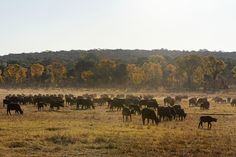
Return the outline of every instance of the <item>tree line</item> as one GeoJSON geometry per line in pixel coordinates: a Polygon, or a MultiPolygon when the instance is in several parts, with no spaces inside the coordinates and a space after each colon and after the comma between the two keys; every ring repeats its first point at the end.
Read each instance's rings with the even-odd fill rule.
{"type": "Polygon", "coordinates": [[[183,55],[172,58],[161,55],[154,55],[147,57],[138,58],[136,62],[129,63],[121,60],[98,57],[97,55],[88,53],[76,59],[72,63],[61,59],[49,60],[45,59],[40,61],[34,60],[32,64],[26,65],[24,63],[10,62],[0,64],[1,71],[0,79],[1,87],[71,87],[106,88],[132,88],[139,89],[143,88],[148,89],[159,89],[161,88],[169,90],[197,90],[201,89],[206,90],[214,90],[227,89],[235,84],[236,68],[232,62],[211,56],[189,55],[183,55]]]}

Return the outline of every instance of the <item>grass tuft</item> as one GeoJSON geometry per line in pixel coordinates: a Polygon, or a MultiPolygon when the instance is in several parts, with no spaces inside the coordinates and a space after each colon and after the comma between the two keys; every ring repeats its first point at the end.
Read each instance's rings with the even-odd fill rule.
{"type": "Polygon", "coordinates": [[[75,144],[76,143],[76,139],[73,137],[65,135],[54,135],[54,136],[47,138],[46,139],[46,140],[55,144],[67,146],[71,144],[75,144]]]}

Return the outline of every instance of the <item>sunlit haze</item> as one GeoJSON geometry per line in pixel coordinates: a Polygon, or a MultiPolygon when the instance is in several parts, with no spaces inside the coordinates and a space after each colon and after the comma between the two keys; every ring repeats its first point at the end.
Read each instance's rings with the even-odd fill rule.
{"type": "Polygon", "coordinates": [[[162,48],[182,50],[196,50],[203,49],[228,51],[232,51],[236,50],[235,38],[236,36],[236,0],[0,0],[0,54],[31,52],[35,52],[51,50],[92,49],[96,48],[107,49],[114,49],[118,48],[127,49],[158,49],[162,48]]]}

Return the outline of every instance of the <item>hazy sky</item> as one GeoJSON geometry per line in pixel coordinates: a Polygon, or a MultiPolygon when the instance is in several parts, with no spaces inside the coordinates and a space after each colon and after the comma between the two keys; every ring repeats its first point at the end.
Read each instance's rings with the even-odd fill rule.
{"type": "Polygon", "coordinates": [[[27,52],[32,52],[48,50],[68,50],[75,49],[114,48],[135,49],[157,49],[162,48],[184,50],[194,50],[203,49],[232,51],[236,51],[236,0],[0,0],[0,54],[27,52]]]}

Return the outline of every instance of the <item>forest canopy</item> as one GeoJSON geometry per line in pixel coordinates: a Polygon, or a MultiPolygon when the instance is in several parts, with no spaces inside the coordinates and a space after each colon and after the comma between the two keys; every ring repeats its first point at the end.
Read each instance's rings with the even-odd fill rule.
{"type": "Polygon", "coordinates": [[[210,52],[206,50],[192,51],[172,51],[163,49],[159,50],[123,50],[119,49],[115,50],[96,50],[83,51],[81,50],[61,51],[54,52],[49,51],[38,53],[11,54],[0,57],[0,65],[1,71],[0,82],[1,87],[72,87],[76,88],[80,87],[105,88],[131,88],[140,89],[142,88],[149,89],[184,90],[197,90],[201,89],[208,90],[219,90],[223,89],[234,88],[236,73],[236,52],[229,53],[223,52],[210,52]]]}

